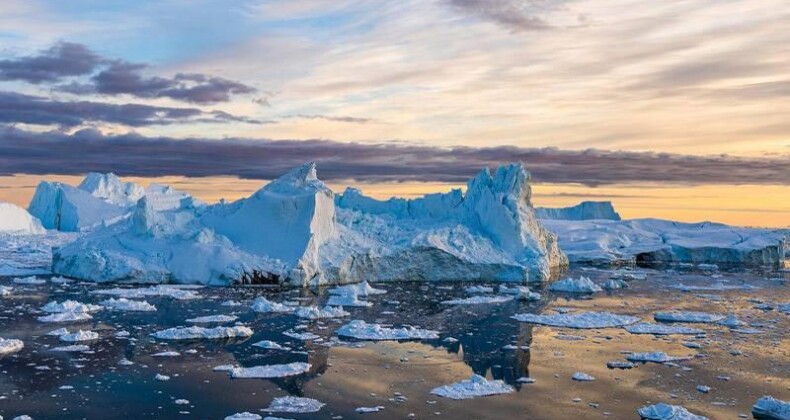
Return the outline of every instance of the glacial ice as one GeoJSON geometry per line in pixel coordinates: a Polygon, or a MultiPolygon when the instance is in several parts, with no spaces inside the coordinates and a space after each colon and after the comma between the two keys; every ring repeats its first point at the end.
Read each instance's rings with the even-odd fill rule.
{"type": "MultiPolygon", "coordinates": [[[[53,272],[75,278],[96,281],[161,282],[224,284],[239,282],[272,282],[300,286],[357,282],[369,279],[379,281],[410,279],[435,280],[463,280],[540,281],[548,278],[552,269],[567,264],[554,235],[546,231],[534,216],[530,200],[529,173],[520,165],[501,166],[493,175],[486,169],[469,182],[466,194],[458,190],[445,194],[435,194],[413,200],[378,202],[351,190],[337,196],[317,177],[314,163],[297,168],[268,184],[251,196],[235,202],[204,206],[184,197],[176,206],[161,208],[147,192],[115,223],[96,228],[79,240],[58,248],[53,255],[53,272]]],[[[103,205],[116,206],[80,190],[103,205]]]]}
{"type": "Polygon", "coordinates": [[[385,294],[387,291],[383,289],[379,289],[372,287],[366,280],[359,283],[340,286],[333,288],[327,292],[331,295],[348,295],[363,296],[365,297],[375,295],[385,294]]]}
{"type": "Polygon", "coordinates": [[[319,401],[311,398],[288,396],[276,397],[265,410],[269,412],[301,413],[314,413],[319,411],[325,405],[319,401]]]}
{"type": "Polygon", "coordinates": [[[253,335],[253,330],[248,327],[242,326],[205,328],[203,327],[192,326],[190,327],[175,327],[153,333],[150,335],[158,339],[169,340],[209,339],[219,339],[243,337],[249,337],[253,335]]]}
{"type": "Polygon", "coordinates": [[[755,419],[766,420],[790,420],[790,402],[777,399],[771,396],[763,396],[756,402],[752,408],[752,413],[755,419]]]}
{"type": "Polygon", "coordinates": [[[410,326],[398,328],[390,328],[384,327],[378,324],[370,324],[361,320],[354,320],[339,328],[336,332],[338,336],[356,338],[356,339],[377,341],[386,340],[408,340],[439,339],[438,331],[423,329],[410,326]]]}
{"type": "Polygon", "coordinates": [[[0,202],[0,233],[18,235],[35,235],[44,234],[46,231],[40,221],[29,213],[24,209],[10,203],[0,202]]]}
{"type": "Polygon", "coordinates": [[[16,339],[8,339],[0,337],[0,355],[5,355],[18,352],[24,347],[24,343],[20,340],[16,339]]]}
{"type": "Polygon", "coordinates": [[[612,220],[617,221],[622,220],[620,216],[615,210],[611,202],[607,201],[584,201],[576,205],[570,207],[560,208],[549,208],[539,207],[535,209],[536,216],[540,219],[563,220],[612,220]]]}
{"type": "Polygon", "coordinates": [[[299,375],[307,372],[311,369],[311,364],[302,362],[294,362],[292,363],[284,364],[266,365],[250,367],[235,367],[230,372],[231,377],[237,379],[263,379],[278,378],[299,375]]]}
{"type": "Polygon", "coordinates": [[[708,418],[703,416],[693,414],[683,407],[661,403],[648,406],[644,406],[638,409],[638,413],[643,420],[708,420],[708,418]]]}
{"type": "Polygon", "coordinates": [[[451,384],[438,387],[431,390],[431,394],[456,400],[468,399],[479,397],[513,393],[515,389],[501,380],[488,380],[484,377],[479,375],[473,374],[470,379],[464,380],[451,384]]]}
{"type": "Polygon", "coordinates": [[[533,314],[527,313],[514,315],[512,318],[518,321],[523,322],[539,324],[557,327],[580,329],[590,329],[620,327],[636,323],[641,320],[637,317],[625,315],[621,315],[605,312],[585,312],[576,314],[533,314]]]}

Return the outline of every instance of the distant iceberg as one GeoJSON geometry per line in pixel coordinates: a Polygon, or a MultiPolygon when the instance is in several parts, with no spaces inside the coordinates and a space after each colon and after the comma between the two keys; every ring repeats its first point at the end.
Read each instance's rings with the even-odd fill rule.
{"type": "Polygon", "coordinates": [[[620,216],[615,210],[611,202],[607,201],[584,201],[574,206],[561,208],[551,208],[539,207],[535,209],[536,216],[540,219],[563,220],[612,220],[617,221],[622,220],[620,216]]]}
{"type": "Polygon", "coordinates": [[[0,202],[0,234],[25,235],[37,235],[47,233],[39,219],[33,216],[24,209],[10,203],[0,202]]]}

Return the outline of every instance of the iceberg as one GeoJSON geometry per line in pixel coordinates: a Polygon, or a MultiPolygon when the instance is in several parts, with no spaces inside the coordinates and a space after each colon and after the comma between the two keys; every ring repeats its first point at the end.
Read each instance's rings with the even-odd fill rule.
{"type": "Polygon", "coordinates": [[[584,201],[574,206],[562,208],[547,208],[539,207],[535,209],[535,214],[539,219],[562,220],[611,220],[618,221],[622,219],[615,209],[610,201],[584,201]]]}
{"type": "Polygon", "coordinates": [[[550,231],[558,235],[560,247],[571,262],[606,265],[627,264],[687,263],[698,264],[722,264],[756,266],[781,266],[785,260],[786,234],[783,230],[735,227],[712,222],[686,223],[657,219],[607,220],[556,220],[542,219],[541,223],[550,231]]]}
{"type": "MultiPolygon", "coordinates": [[[[53,272],[73,278],[100,282],[175,283],[197,283],[223,285],[235,283],[276,283],[300,287],[373,281],[414,280],[439,281],[542,281],[548,279],[554,269],[567,265],[567,259],[559,248],[556,236],[545,229],[535,216],[531,202],[530,175],[520,163],[499,167],[493,175],[487,168],[469,181],[465,194],[459,190],[410,200],[377,201],[351,189],[337,196],[317,176],[315,164],[309,163],[293,170],[271,182],[250,196],[231,203],[203,205],[186,196],[168,206],[147,190],[120,220],[97,227],[78,241],[58,248],[53,254],[53,272]]],[[[120,207],[107,201],[118,188],[92,188],[93,193],[75,188],[103,206],[120,207]]],[[[356,294],[364,296],[381,292],[367,285],[356,294]]],[[[125,201],[122,195],[110,200],[116,203],[125,201]]]]}
{"type": "Polygon", "coordinates": [[[342,306],[327,306],[322,309],[316,306],[309,306],[305,307],[296,308],[295,315],[299,318],[314,320],[351,316],[349,312],[343,310],[342,306]]]}
{"type": "Polygon", "coordinates": [[[589,278],[581,276],[577,279],[571,278],[567,278],[553,283],[549,286],[549,290],[557,292],[572,293],[591,293],[600,292],[604,289],[594,283],[589,278]]]}
{"type": "Polygon", "coordinates": [[[33,216],[24,209],[10,203],[0,202],[0,233],[18,235],[38,235],[47,233],[40,220],[33,216]]]}
{"type": "Polygon", "coordinates": [[[251,305],[251,310],[255,312],[262,313],[290,313],[295,311],[295,307],[290,306],[280,303],[270,301],[264,297],[257,297],[251,305]]]}

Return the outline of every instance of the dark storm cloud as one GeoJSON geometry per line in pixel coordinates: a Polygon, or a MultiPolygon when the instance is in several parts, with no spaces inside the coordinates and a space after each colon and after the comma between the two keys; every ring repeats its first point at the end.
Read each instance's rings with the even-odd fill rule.
{"type": "Polygon", "coordinates": [[[0,60],[0,80],[20,80],[35,84],[56,82],[65,77],[86,75],[92,73],[97,66],[104,60],[81,44],[61,42],[41,52],[37,55],[5,60],[0,60]]]}
{"type": "Polygon", "coordinates": [[[220,111],[205,112],[196,108],[178,108],[154,106],[139,104],[113,104],[85,101],[56,101],[41,97],[0,91],[0,123],[21,123],[39,125],[57,125],[63,127],[75,127],[87,122],[102,122],[127,125],[134,127],[192,122],[235,122],[258,123],[259,121],[236,116],[220,111]]]}
{"type": "Polygon", "coordinates": [[[523,161],[538,182],[575,183],[590,185],[637,182],[658,182],[700,184],[790,184],[790,156],[771,158],[744,158],[725,156],[700,156],[596,150],[575,151],[546,148],[491,147],[487,148],[460,147],[449,149],[414,145],[345,143],[327,140],[308,140],[224,139],[220,140],[155,138],[133,135],[106,136],[94,130],[84,130],[70,136],[59,132],[35,133],[7,127],[0,134],[0,173],[49,174],[56,168],[60,174],[81,174],[89,171],[114,172],[122,175],[151,176],[180,175],[196,177],[220,175],[230,175],[255,179],[271,179],[306,161],[317,161],[321,178],[326,180],[463,182],[482,168],[515,161],[523,161]]]}

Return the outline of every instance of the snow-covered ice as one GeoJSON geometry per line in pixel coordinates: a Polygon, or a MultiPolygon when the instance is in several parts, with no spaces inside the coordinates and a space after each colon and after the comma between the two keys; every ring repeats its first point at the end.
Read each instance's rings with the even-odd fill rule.
{"type": "Polygon", "coordinates": [[[378,324],[370,324],[361,320],[354,320],[339,328],[336,332],[338,336],[354,338],[364,340],[408,340],[435,339],[439,338],[438,331],[423,329],[411,326],[396,328],[392,328],[384,327],[378,324]]]}
{"type": "Polygon", "coordinates": [[[207,328],[194,326],[188,327],[175,327],[153,333],[150,335],[158,339],[169,340],[209,339],[219,339],[245,337],[249,337],[253,335],[253,330],[248,327],[243,326],[207,328]]]}
{"type": "Polygon", "coordinates": [[[637,317],[625,315],[621,315],[605,312],[584,312],[576,314],[532,314],[528,313],[515,315],[511,317],[521,322],[525,322],[566,328],[585,329],[606,328],[619,327],[636,323],[641,320],[637,317]]]}
{"type": "Polygon", "coordinates": [[[431,390],[432,394],[456,400],[467,399],[478,397],[506,394],[514,392],[514,388],[500,380],[488,380],[482,376],[474,374],[469,379],[460,381],[455,383],[438,387],[431,390]]]}
{"type": "Polygon", "coordinates": [[[307,372],[311,369],[311,364],[302,362],[292,362],[294,363],[283,364],[267,365],[248,367],[235,367],[230,372],[231,378],[244,379],[259,379],[278,378],[292,376],[302,374],[307,372]]]}
{"type": "Polygon", "coordinates": [[[301,413],[314,413],[319,411],[325,404],[315,399],[302,397],[288,396],[274,398],[270,404],[265,410],[269,412],[301,413]]]}

